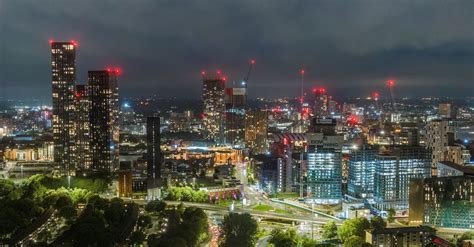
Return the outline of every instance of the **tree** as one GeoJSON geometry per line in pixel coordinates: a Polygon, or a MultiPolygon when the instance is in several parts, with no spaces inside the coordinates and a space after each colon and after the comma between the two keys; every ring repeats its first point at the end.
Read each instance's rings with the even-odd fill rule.
{"type": "Polygon", "coordinates": [[[145,210],[150,213],[163,213],[167,206],[165,202],[160,200],[149,201],[145,206],[145,210]]]}
{"type": "Polygon", "coordinates": [[[282,231],[281,229],[274,229],[271,233],[271,237],[268,242],[272,244],[276,247],[290,247],[297,246],[298,242],[298,237],[294,229],[290,229],[286,231],[282,231]]]}
{"type": "Polygon", "coordinates": [[[364,247],[369,246],[371,245],[367,243],[359,236],[352,236],[346,240],[343,245],[343,247],[364,247]]]}
{"type": "Polygon", "coordinates": [[[333,239],[337,237],[337,227],[334,221],[331,221],[324,225],[322,231],[322,235],[323,239],[333,239]]]}
{"type": "Polygon", "coordinates": [[[133,231],[130,237],[130,244],[133,246],[137,245],[141,245],[145,240],[145,236],[143,232],[141,231],[133,231]]]}
{"type": "Polygon", "coordinates": [[[151,224],[152,220],[150,216],[146,215],[142,215],[138,217],[137,224],[141,229],[146,228],[151,224]]]}
{"type": "Polygon", "coordinates": [[[352,236],[358,236],[362,238],[365,238],[365,230],[369,229],[370,225],[369,221],[365,218],[353,218],[355,219],[346,220],[341,226],[338,230],[338,235],[340,239],[344,242],[352,236]]]}
{"type": "Polygon", "coordinates": [[[391,208],[387,210],[388,216],[387,218],[388,222],[392,223],[392,221],[393,223],[395,218],[396,212],[393,208],[391,208]]]}
{"type": "Polygon", "coordinates": [[[386,228],[387,224],[383,218],[379,216],[373,216],[370,221],[371,229],[376,230],[382,229],[386,228]]]}
{"type": "Polygon", "coordinates": [[[5,179],[0,179],[0,198],[6,197],[11,192],[15,189],[14,184],[12,181],[5,179]]]}
{"type": "Polygon", "coordinates": [[[469,232],[465,232],[457,239],[456,244],[456,246],[460,247],[463,246],[463,241],[466,240],[474,239],[474,231],[467,231],[469,232]]]}
{"type": "Polygon", "coordinates": [[[256,241],[256,236],[258,229],[258,225],[256,221],[252,218],[250,214],[246,213],[242,214],[231,213],[224,217],[223,226],[224,239],[223,246],[228,247],[238,246],[245,247],[253,247],[256,241]]]}

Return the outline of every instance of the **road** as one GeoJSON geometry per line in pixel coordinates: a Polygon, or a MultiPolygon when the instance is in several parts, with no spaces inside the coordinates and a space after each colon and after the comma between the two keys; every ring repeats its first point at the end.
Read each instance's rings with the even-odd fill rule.
{"type": "MultiPolygon", "coordinates": [[[[262,218],[272,219],[285,220],[299,222],[307,222],[317,224],[326,224],[327,222],[334,221],[333,219],[321,217],[311,217],[307,215],[281,214],[273,212],[253,210],[254,209],[239,208],[235,208],[233,212],[238,213],[248,213],[255,217],[262,218]]],[[[211,204],[203,203],[186,202],[174,201],[165,201],[169,205],[177,205],[181,203],[187,207],[197,207],[210,212],[218,213],[224,215],[229,214],[229,208],[211,204]]],[[[143,205],[147,203],[147,201],[141,199],[137,199],[133,201],[140,205],[143,205]]],[[[341,223],[336,222],[337,226],[341,223]]]]}

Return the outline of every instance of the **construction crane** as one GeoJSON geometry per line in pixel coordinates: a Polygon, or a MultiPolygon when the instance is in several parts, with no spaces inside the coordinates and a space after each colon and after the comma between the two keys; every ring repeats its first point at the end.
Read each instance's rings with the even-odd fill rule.
{"type": "Polygon", "coordinates": [[[378,92],[374,92],[373,94],[373,98],[375,102],[375,108],[377,112],[378,110],[378,115],[379,125],[382,126],[382,122],[381,109],[379,108],[378,99],[379,101],[379,96],[380,96],[378,92]]]}
{"type": "Polygon", "coordinates": [[[303,69],[300,70],[301,80],[301,97],[300,99],[302,106],[304,102],[304,80],[305,70],[303,69]]]}
{"type": "Polygon", "coordinates": [[[391,79],[390,78],[387,82],[387,86],[389,87],[391,97],[392,105],[392,109],[394,113],[397,113],[397,109],[395,101],[394,93],[393,89],[395,85],[395,80],[391,79]]]}
{"type": "Polygon", "coordinates": [[[246,87],[245,88],[247,87],[247,83],[248,83],[251,72],[253,67],[256,63],[256,60],[255,59],[251,59],[249,62],[249,67],[247,73],[243,79],[241,83],[241,84],[246,87]]]}

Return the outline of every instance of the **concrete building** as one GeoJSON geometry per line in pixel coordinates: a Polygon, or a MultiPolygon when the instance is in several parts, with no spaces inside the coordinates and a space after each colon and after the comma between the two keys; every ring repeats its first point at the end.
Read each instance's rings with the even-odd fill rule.
{"type": "Polygon", "coordinates": [[[255,110],[246,112],[245,121],[245,142],[246,146],[252,150],[254,154],[258,154],[265,153],[268,151],[267,137],[268,133],[268,112],[264,110],[255,110]]]}
{"type": "Polygon", "coordinates": [[[241,146],[244,144],[245,134],[245,121],[247,102],[246,104],[247,93],[247,89],[243,87],[235,87],[231,88],[225,88],[225,126],[224,135],[226,144],[234,146],[241,146]]]}
{"type": "Polygon", "coordinates": [[[153,117],[148,117],[146,126],[147,132],[147,184],[148,199],[151,200],[160,198],[161,177],[162,163],[161,153],[160,146],[161,143],[160,138],[160,116],[155,116],[153,117]]]}

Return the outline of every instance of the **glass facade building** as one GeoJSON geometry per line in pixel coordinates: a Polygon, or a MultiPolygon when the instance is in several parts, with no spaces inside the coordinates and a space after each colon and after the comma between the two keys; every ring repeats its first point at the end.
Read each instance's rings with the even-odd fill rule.
{"type": "Polygon", "coordinates": [[[423,197],[424,213],[423,224],[439,227],[469,229],[474,229],[474,176],[457,176],[455,177],[435,177],[425,179],[423,183],[424,192],[423,197]]]}
{"type": "Polygon", "coordinates": [[[374,176],[374,199],[376,203],[376,207],[380,210],[387,210],[391,208],[406,214],[408,209],[409,185],[411,179],[425,178],[430,176],[431,159],[430,154],[424,147],[410,146],[395,147],[388,152],[376,155],[375,171],[374,176]]]}
{"type": "Polygon", "coordinates": [[[359,149],[352,149],[349,158],[348,164],[349,168],[348,177],[348,190],[349,194],[355,197],[360,198],[369,198],[373,196],[374,184],[374,176],[375,170],[376,156],[378,153],[378,148],[374,148],[368,147],[364,145],[359,149]]]}
{"type": "Polygon", "coordinates": [[[312,133],[308,135],[307,171],[307,180],[306,184],[307,194],[307,202],[321,204],[334,204],[339,202],[342,198],[342,150],[343,136],[326,136],[322,133],[312,133]]]}

